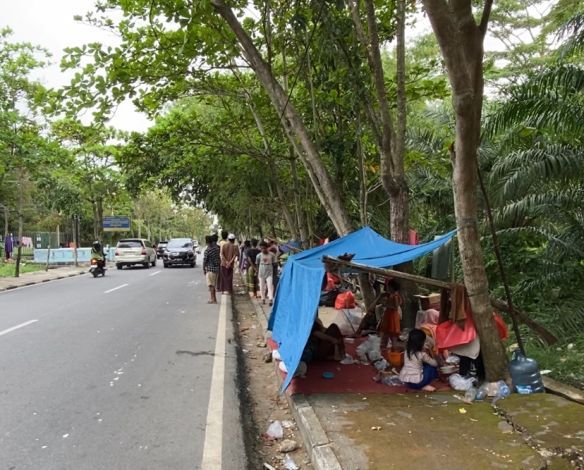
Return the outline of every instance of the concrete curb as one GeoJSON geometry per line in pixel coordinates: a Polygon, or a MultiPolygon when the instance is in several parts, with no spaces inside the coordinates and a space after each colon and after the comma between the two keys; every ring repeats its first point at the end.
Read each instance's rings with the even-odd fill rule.
{"type": "Polygon", "coordinates": [[[9,284],[5,286],[0,286],[0,292],[2,292],[30,286],[64,279],[81,275],[88,273],[87,268],[83,268],[83,270],[68,273],[49,278],[39,279],[27,279],[23,277],[19,278],[12,278],[17,282],[13,284],[9,284]]]}
{"type": "MultiPolygon", "coordinates": [[[[286,392],[285,395],[298,427],[306,448],[307,452],[310,456],[313,467],[317,470],[342,470],[342,466],[334,452],[330,441],[314,410],[306,398],[303,394],[292,395],[286,392]]],[[[267,314],[256,299],[249,299],[254,307],[258,319],[266,337],[269,335],[267,330],[268,322],[267,314]]],[[[282,379],[276,362],[274,362],[276,376],[279,384],[282,385],[282,379]]]]}

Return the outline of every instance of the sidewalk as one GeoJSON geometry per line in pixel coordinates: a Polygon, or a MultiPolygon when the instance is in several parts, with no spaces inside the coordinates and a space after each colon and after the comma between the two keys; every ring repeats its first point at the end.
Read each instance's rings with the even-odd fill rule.
{"type": "Polygon", "coordinates": [[[42,283],[74,276],[80,275],[88,272],[88,267],[68,267],[49,268],[49,271],[39,271],[21,274],[19,278],[11,277],[0,277],[0,292],[21,287],[42,283]]]}
{"type": "MultiPolygon", "coordinates": [[[[465,469],[541,469],[584,468],[584,406],[556,395],[542,394],[523,396],[515,394],[499,402],[496,409],[488,402],[462,403],[457,392],[391,394],[331,394],[291,395],[288,391],[287,397],[315,469],[385,469],[418,468],[442,470],[446,468],[465,469]]],[[[265,330],[269,312],[257,302],[253,301],[260,322],[265,330]]]]}

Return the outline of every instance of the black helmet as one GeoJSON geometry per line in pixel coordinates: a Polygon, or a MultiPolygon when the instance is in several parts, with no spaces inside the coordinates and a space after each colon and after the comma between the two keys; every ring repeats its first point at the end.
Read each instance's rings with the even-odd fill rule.
{"type": "Polygon", "coordinates": [[[92,245],[93,247],[97,249],[100,248],[101,244],[100,246],[99,240],[98,242],[97,240],[93,242],[92,245]]]}

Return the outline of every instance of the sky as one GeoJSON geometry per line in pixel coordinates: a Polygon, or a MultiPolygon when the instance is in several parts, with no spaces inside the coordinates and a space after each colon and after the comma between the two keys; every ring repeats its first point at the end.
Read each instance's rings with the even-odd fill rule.
{"type": "MultiPolygon", "coordinates": [[[[77,46],[90,42],[114,43],[115,39],[111,34],[93,27],[74,21],[73,15],[82,15],[93,9],[94,0],[0,0],[0,28],[8,26],[13,30],[13,40],[18,41],[26,41],[44,47],[52,54],[51,65],[33,76],[46,86],[51,87],[59,87],[69,82],[72,72],[64,73],[60,70],[59,63],[63,54],[63,49],[72,46],[77,46]]],[[[118,107],[110,124],[119,129],[129,131],[145,131],[151,123],[145,115],[136,111],[132,103],[128,101],[118,107]]]]}
{"type": "MultiPolygon", "coordinates": [[[[74,15],[83,15],[87,12],[93,10],[94,0],[0,0],[0,27],[9,26],[14,32],[13,38],[18,41],[27,41],[48,49],[52,55],[52,65],[33,76],[49,87],[58,87],[67,84],[73,72],[62,73],[59,66],[64,47],[81,45],[90,42],[99,42],[107,44],[115,44],[116,38],[108,32],[74,21],[74,15]]],[[[145,115],[135,110],[132,102],[126,101],[118,107],[110,123],[113,127],[128,131],[144,131],[152,124],[145,115]]],[[[419,20],[408,34],[410,38],[430,31],[428,20],[421,15],[419,20]]],[[[502,47],[488,35],[485,44],[487,50],[496,50],[502,47]]],[[[90,119],[89,112],[86,117],[81,119],[85,121],[90,119]]]]}

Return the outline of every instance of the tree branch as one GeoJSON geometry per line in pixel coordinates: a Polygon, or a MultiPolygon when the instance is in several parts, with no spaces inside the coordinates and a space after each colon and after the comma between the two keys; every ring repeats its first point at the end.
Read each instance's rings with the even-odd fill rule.
{"type": "Polygon", "coordinates": [[[479,26],[479,30],[483,38],[485,37],[491,12],[493,3],[493,0],[485,0],[485,4],[483,10],[479,26]]]}

